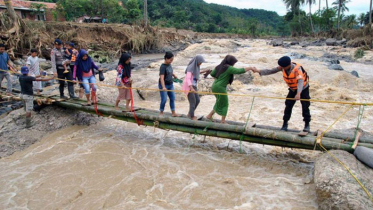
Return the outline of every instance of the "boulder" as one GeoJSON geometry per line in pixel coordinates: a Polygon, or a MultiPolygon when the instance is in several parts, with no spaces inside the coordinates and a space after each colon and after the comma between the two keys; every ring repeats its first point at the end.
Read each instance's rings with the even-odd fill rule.
{"type": "Polygon", "coordinates": [[[356,77],[359,78],[360,78],[358,72],[356,71],[352,71],[351,74],[356,77]]]}
{"type": "Polygon", "coordinates": [[[211,47],[205,46],[205,50],[211,50],[211,47]]]}
{"type": "Polygon", "coordinates": [[[52,65],[50,61],[46,61],[44,62],[40,62],[40,68],[44,70],[51,69],[52,67],[52,65]]]}
{"type": "Polygon", "coordinates": [[[236,75],[235,78],[237,80],[244,84],[249,84],[253,82],[253,78],[254,79],[252,74],[251,73],[247,73],[247,74],[236,75]]]}
{"type": "Polygon", "coordinates": [[[303,47],[307,47],[311,44],[309,42],[303,41],[305,42],[301,42],[300,45],[303,47]]]}
{"type": "MultiPolygon", "coordinates": [[[[318,157],[315,163],[314,174],[314,179],[319,207],[319,209],[326,210],[334,209],[351,210],[371,210],[373,204],[365,192],[348,171],[336,161],[327,153],[324,153],[318,157]]],[[[328,151],[335,156],[349,168],[352,172],[365,186],[369,190],[373,189],[373,183],[372,179],[373,175],[373,170],[366,166],[355,158],[355,156],[347,152],[339,150],[328,151]]]]}
{"type": "Polygon", "coordinates": [[[296,52],[293,52],[288,55],[293,59],[302,59],[306,58],[306,55],[305,54],[301,54],[296,52]]]}
{"type": "Polygon", "coordinates": [[[283,40],[277,39],[278,40],[274,40],[273,39],[272,44],[274,47],[280,46],[283,46],[283,40]]]}
{"type": "Polygon", "coordinates": [[[293,41],[289,44],[292,45],[299,45],[299,42],[297,41],[293,41]]]}
{"type": "Polygon", "coordinates": [[[336,46],[337,42],[336,43],[336,39],[332,38],[330,38],[326,40],[326,45],[329,46],[336,46]]]}
{"type": "Polygon", "coordinates": [[[355,157],[363,163],[373,169],[373,149],[367,148],[368,147],[359,146],[355,149],[354,153],[355,157]]]}
{"type": "Polygon", "coordinates": [[[340,61],[338,60],[330,60],[329,62],[332,64],[340,64],[340,61]]]}
{"type": "Polygon", "coordinates": [[[339,64],[331,64],[329,67],[330,70],[334,70],[343,71],[344,70],[342,66],[339,64]]]}
{"type": "Polygon", "coordinates": [[[284,43],[282,46],[285,48],[290,48],[291,46],[292,45],[288,43],[284,43]]]}
{"type": "Polygon", "coordinates": [[[345,39],[340,40],[336,41],[336,44],[341,46],[345,46],[347,44],[347,40],[345,39]]]}

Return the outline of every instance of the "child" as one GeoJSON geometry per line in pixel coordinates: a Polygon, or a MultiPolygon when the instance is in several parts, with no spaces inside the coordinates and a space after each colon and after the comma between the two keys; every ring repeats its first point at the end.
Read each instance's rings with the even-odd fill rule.
{"type": "MultiPolygon", "coordinates": [[[[40,70],[39,63],[38,53],[36,49],[31,49],[31,56],[28,57],[27,62],[27,67],[29,68],[30,72],[30,76],[35,77],[39,76],[41,74],[40,70]]],[[[41,95],[40,94],[42,91],[42,86],[40,81],[36,81],[32,83],[34,87],[37,91],[37,95],[41,95]]]]}
{"type": "Polygon", "coordinates": [[[40,78],[39,79],[40,75],[35,77],[29,76],[29,68],[25,66],[24,65],[21,69],[21,74],[22,74],[19,78],[19,80],[21,88],[21,99],[23,100],[26,113],[26,128],[30,128],[32,126],[31,123],[31,112],[33,109],[33,82],[36,81],[48,81],[53,79],[55,77],[49,78],[43,78],[45,79],[40,78]]]}
{"type": "Polygon", "coordinates": [[[65,59],[62,64],[65,70],[63,73],[69,73],[69,71],[67,67],[70,67],[72,55],[72,50],[70,48],[70,44],[69,42],[65,42],[64,49],[63,47],[64,51],[64,59],[65,59]]]}

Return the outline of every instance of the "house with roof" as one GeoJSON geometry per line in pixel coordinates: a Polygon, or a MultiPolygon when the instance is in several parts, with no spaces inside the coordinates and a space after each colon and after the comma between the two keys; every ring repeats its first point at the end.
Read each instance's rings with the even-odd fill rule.
{"type": "MultiPolygon", "coordinates": [[[[15,0],[11,0],[11,3],[16,13],[23,19],[25,19],[35,21],[65,21],[65,17],[62,16],[58,11],[57,4],[55,3],[50,3],[34,1],[15,0]]],[[[7,9],[5,5],[4,0],[0,0],[0,12],[5,12],[7,9]]]]}

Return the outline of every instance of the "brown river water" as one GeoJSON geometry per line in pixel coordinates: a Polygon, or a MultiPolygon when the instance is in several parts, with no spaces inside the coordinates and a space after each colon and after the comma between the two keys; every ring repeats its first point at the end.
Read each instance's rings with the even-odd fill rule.
{"type": "MultiPolygon", "coordinates": [[[[247,143],[243,143],[240,150],[240,142],[207,137],[197,136],[175,132],[142,127],[136,125],[110,119],[104,119],[96,125],[87,127],[75,126],[50,134],[28,148],[0,160],[0,209],[155,209],[318,209],[315,187],[313,180],[314,161],[319,152],[286,149],[247,143]]],[[[203,43],[193,45],[178,54],[173,65],[176,73],[182,78],[184,69],[191,57],[196,54],[203,54],[208,62],[202,67],[215,67],[226,53],[230,52],[240,60],[237,66],[253,65],[259,68],[270,68],[276,66],[276,59],[290,51],[304,53],[311,57],[319,57],[332,50],[326,47],[294,48],[290,50],[268,46],[265,40],[253,40],[239,41],[244,47],[235,47],[230,40],[207,40],[203,43]]],[[[300,61],[309,72],[311,80],[311,97],[326,100],[373,101],[371,64],[341,62],[346,72],[329,71],[324,62],[301,59],[300,61]],[[358,70],[361,79],[355,78],[346,71],[358,70]]],[[[237,81],[232,85],[234,89],[233,93],[253,95],[286,96],[287,91],[280,74],[261,78],[255,74],[253,84],[243,84],[237,81]]],[[[268,125],[281,126],[284,100],[256,99],[250,121],[268,125]]],[[[332,123],[347,106],[330,104],[313,103],[311,109],[313,117],[312,129],[324,128],[332,123]]],[[[230,107],[227,120],[244,121],[249,113],[251,98],[230,97],[230,107]]],[[[161,57],[159,62],[150,64],[148,68],[135,71],[133,75],[135,82],[134,86],[146,86],[157,81],[158,68],[161,63],[161,57]]],[[[336,129],[349,129],[356,126],[358,106],[356,107],[332,128],[336,129]]],[[[159,103],[158,93],[148,93],[146,102],[136,99],[136,106],[158,109],[159,103]]],[[[215,100],[213,96],[203,96],[196,115],[206,115],[211,109],[215,100]]],[[[300,129],[303,125],[299,103],[294,108],[290,127],[300,129]]],[[[101,101],[113,102],[116,96],[116,90],[101,88],[98,94],[101,101]]],[[[367,108],[361,127],[366,130],[372,132],[372,108],[367,108]]],[[[177,110],[181,113],[187,113],[188,104],[183,95],[178,93],[177,110]]],[[[115,72],[108,72],[105,83],[112,84],[115,72]]],[[[351,54],[354,49],[348,49],[342,54],[351,54]]]]}

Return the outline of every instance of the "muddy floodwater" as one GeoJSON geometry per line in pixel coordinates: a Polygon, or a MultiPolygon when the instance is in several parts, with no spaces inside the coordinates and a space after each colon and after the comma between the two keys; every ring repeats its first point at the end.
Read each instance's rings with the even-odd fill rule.
{"type": "MultiPolygon", "coordinates": [[[[136,125],[110,119],[103,119],[95,125],[87,126],[73,126],[50,134],[24,150],[7,157],[0,159],[0,209],[165,209],[266,209],[271,210],[294,209],[318,209],[317,197],[313,180],[314,159],[320,152],[287,149],[240,142],[208,137],[197,136],[136,125]]],[[[350,62],[340,61],[345,71],[328,70],[328,62],[321,59],[325,53],[349,56],[353,55],[355,49],[349,49],[326,47],[311,47],[275,48],[266,44],[266,40],[206,40],[202,43],[192,45],[177,55],[173,64],[176,74],[183,78],[185,67],[193,55],[203,54],[207,62],[201,68],[214,68],[228,52],[239,59],[238,67],[255,66],[260,69],[276,67],[277,58],[295,52],[306,55],[303,59],[294,59],[303,65],[310,75],[310,94],[312,98],[321,100],[366,102],[373,101],[372,89],[373,85],[372,65],[368,63],[373,54],[369,51],[362,60],[350,62]],[[360,74],[359,79],[349,73],[354,70],[360,74]]],[[[233,84],[231,93],[246,94],[246,97],[230,97],[230,105],[227,119],[244,122],[249,114],[252,96],[257,96],[249,121],[264,125],[281,126],[284,104],[284,100],[269,100],[259,96],[286,97],[287,89],[282,79],[282,74],[278,74],[266,77],[253,75],[253,81],[247,84],[237,80],[233,84]]],[[[314,103],[311,106],[312,121],[311,130],[323,129],[332,124],[336,119],[348,106],[340,104],[314,103]]],[[[157,88],[158,72],[162,57],[144,69],[137,69],[133,72],[134,86],[141,87],[157,88]]],[[[136,96],[134,105],[154,109],[159,109],[159,93],[146,90],[143,94],[145,101],[136,96]]],[[[354,107],[332,128],[340,130],[352,129],[357,123],[358,107],[354,107]]],[[[215,101],[214,95],[201,97],[201,103],[195,114],[204,116],[211,110],[215,101]]],[[[99,101],[114,103],[118,91],[105,87],[100,87],[98,91],[99,101]]],[[[299,129],[303,127],[300,104],[296,103],[289,127],[299,129]]],[[[372,108],[367,107],[361,125],[361,129],[372,132],[373,121],[372,108]]],[[[182,93],[177,93],[177,112],[186,114],[188,110],[188,103],[182,93]]],[[[114,83],[115,72],[108,72],[104,84],[114,83]]],[[[176,85],[176,89],[181,89],[180,85],[176,85]]],[[[169,111],[168,104],[165,111],[169,111]]]]}

